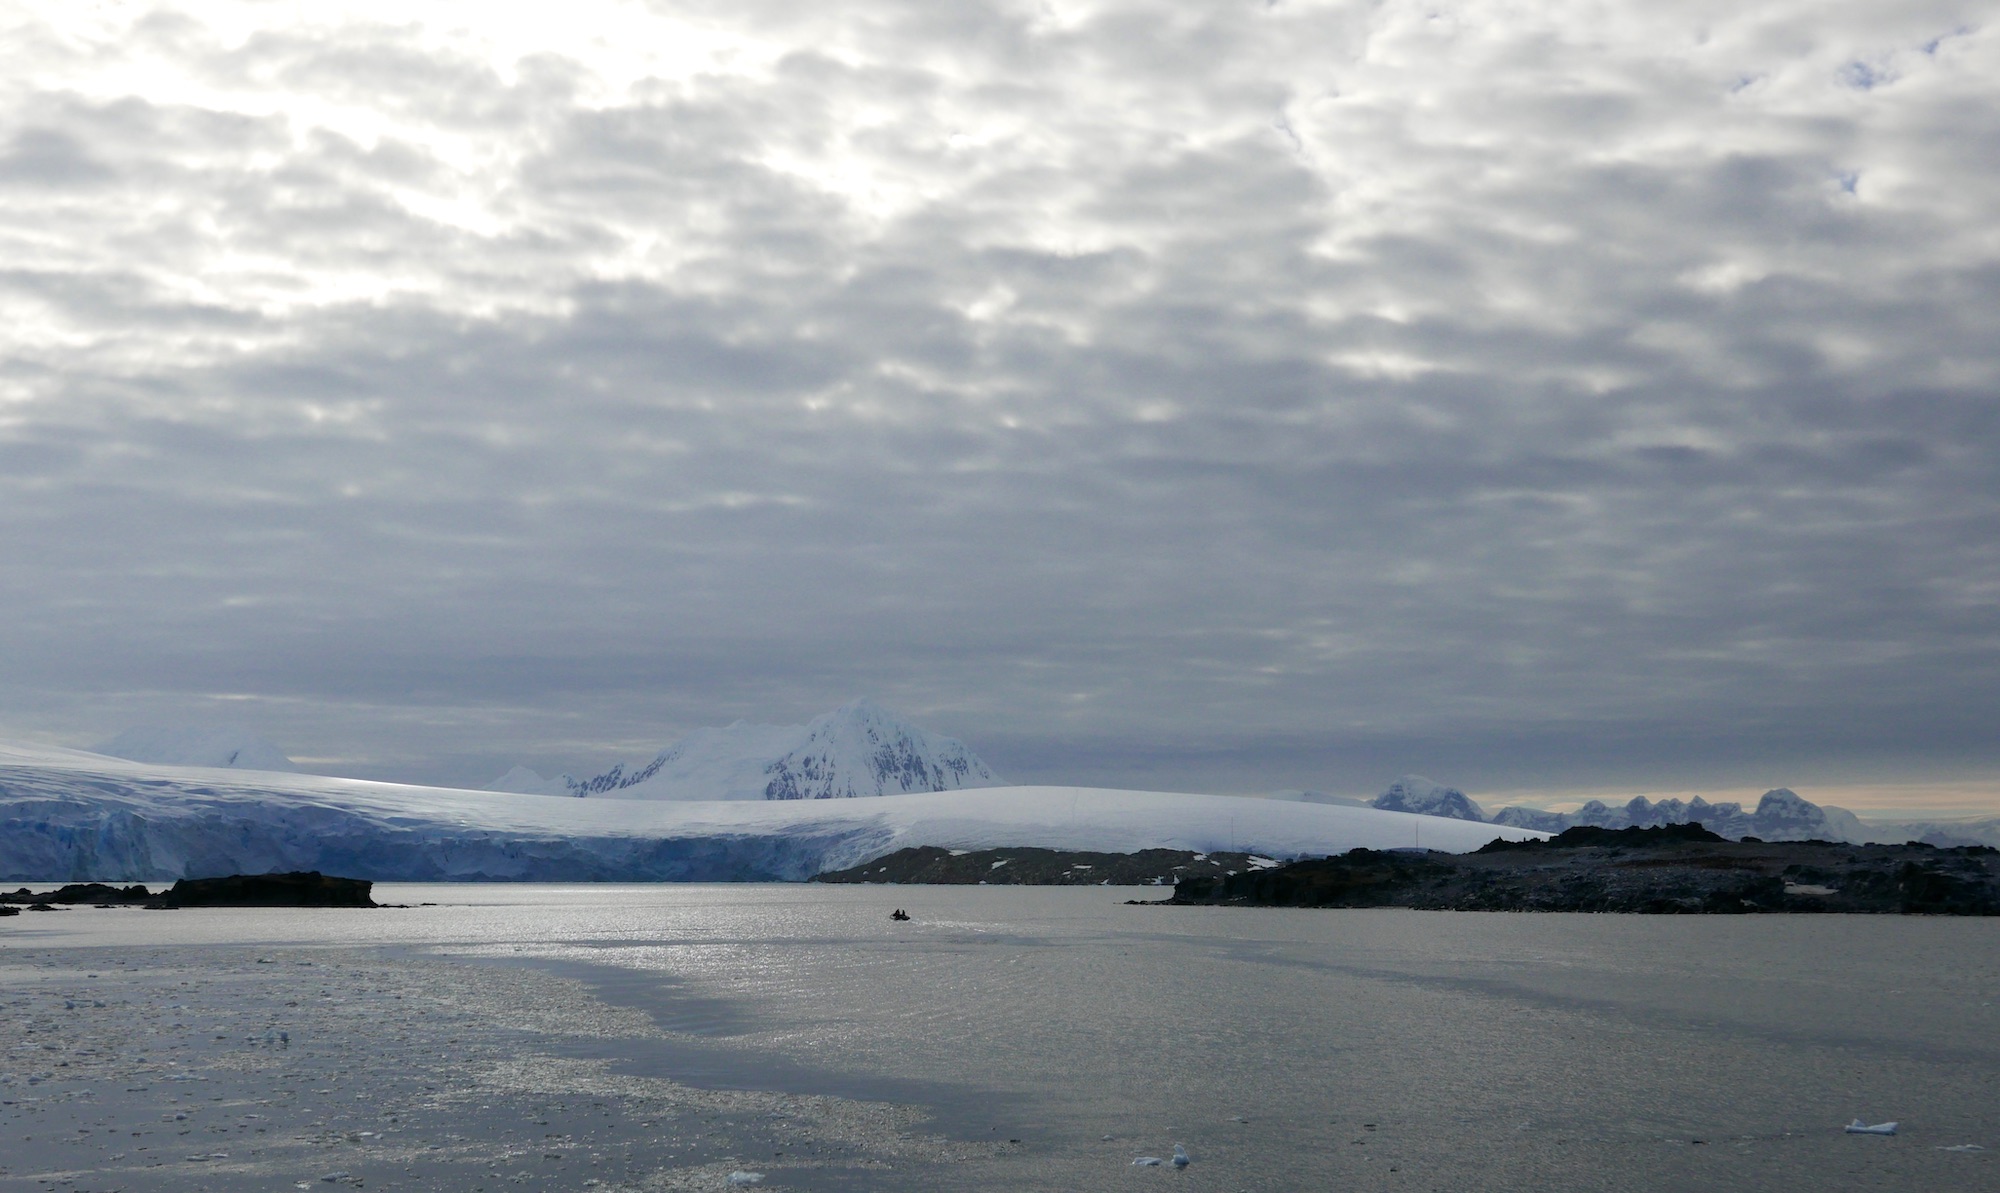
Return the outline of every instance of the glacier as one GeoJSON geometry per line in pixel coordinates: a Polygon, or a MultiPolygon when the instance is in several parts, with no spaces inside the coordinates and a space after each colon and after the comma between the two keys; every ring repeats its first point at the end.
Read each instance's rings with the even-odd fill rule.
{"type": "Polygon", "coordinates": [[[310,869],[379,881],[794,881],[914,845],[975,849],[1022,846],[1114,852],[1161,848],[1197,851],[1241,850],[1279,859],[1326,855],[1358,847],[1470,851],[1497,837],[1518,840],[1543,834],[1517,828],[1358,807],[1202,794],[1043,786],[994,787],[836,799],[578,799],[570,796],[450,789],[298,774],[136,763],[80,751],[0,744],[0,881],[160,881],[243,872],[310,869]]]}
{"type": "Polygon", "coordinates": [[[585,779],[566,774],[547,780],[529,768],[517,765],[487,788],[508,793],[647,800],[808,800],[849,798],[1001,786],[1003,782],[963,742],[924,731],[872,701],[858,698],[799,727],[739,723],[698,730],[643,764],[628,768],[621,762],[585,779]]]}

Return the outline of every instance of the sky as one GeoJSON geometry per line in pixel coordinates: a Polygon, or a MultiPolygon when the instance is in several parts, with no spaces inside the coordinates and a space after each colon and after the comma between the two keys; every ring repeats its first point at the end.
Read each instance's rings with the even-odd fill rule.
{"type": "Polygon", "coordinates": [[[646,755],[701,725],[800,721],[863,694],[969,744],[1009,780],[1232,791],[1293,787],[1366,794],[1411,770],[1484,794],[1862,788],[2000,809],[2000,42],[1983,5],[1867,2],[995,3],[32,3],[0,6],[0,737],[86,747],[132,725],[246,723],[319,770],[476,785],[519,761],[548,771],[646,755]]]}

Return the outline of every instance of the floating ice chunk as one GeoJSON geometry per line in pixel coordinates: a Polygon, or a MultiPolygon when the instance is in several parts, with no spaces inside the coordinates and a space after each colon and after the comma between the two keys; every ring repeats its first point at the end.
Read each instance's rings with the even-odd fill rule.
{"type": "Polygon", "coordinates": [[[1899,1124],[1896,1120],[1870,1125],[1864,1123],[1861,1119],[1857,1118],[1844,1128],[1844,1132],[1850,1134],[1889,1135],[1896,1135],[1899,1124]]]}
{"type": "Polygon", "coordinates": [[[1183,1144],[1175,1143],[1171,1160],[1172,1165],[1177,1169],[1183,1169],[1188,1166],[1191,1160],[1183,1144]]]}
{"type": "Polygon", "coordinates": [[[1143,1156],[1135,1158],[1132,1162],[1132,1166],[1155,1167],[1163,1166],[1165,1162],[1161,1157],[1143,1156]]]}
{"type": "Polygon", "coordinates": [[[761,1183],[766,1178],[763,1173],[738,1170],[730,1172],[728,1179],[730,1184],[736,1186],[747,1186],[761,1183]]]}
{"type": "Polygon", "coordinates": [[[1980,1145],[1967,1143],[1962,1145],[1944,1146],[1937,1149],[1949,1152],[1964,1153],[1984,1152],[1986,1149],[1980,1145]]]}

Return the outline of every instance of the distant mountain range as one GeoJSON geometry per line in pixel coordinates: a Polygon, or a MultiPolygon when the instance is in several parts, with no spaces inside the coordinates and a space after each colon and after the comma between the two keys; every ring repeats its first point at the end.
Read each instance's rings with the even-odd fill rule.
{"type": "Polygon", "coordinates": [[[629,769],[622,762],[583,779],[565,773],[551,780],[519,765],[488,786],[489,790],[516,793],[641,800],[803,800],[849,798],[1001,786],[1003,781],[960,741],[927,733],[874,702],[860,698],[800,726],[755,725],[741,722],[722,728],[701,729],[644,763],[629,769]]]}
{"type": "MultiPolygon", "coordinates": [[[[1616,807],[1594,799],[1572,813],[1562,813],[1509,805],[1489,817],[1481,806],[1463,792],[1417,775],[1400,777],[1370,803],[1374,808],[1533,829],[1553,833],[1581,825],[1614,829],[1695,823],[1732,840],[1751,836],[1768,841],[1832,840],[1857,843],[1918,841],[1941,846],[1982,844],[2000,846],[2000,820],[1895,822],[1865,821],[1845,808],[1812,803],[1786,787],[1765,792],[1751,811],[1734,802],[1710,803],[1698,796],[1691,800],[1667,799],[1654,802],[1640,796],[1616,807]]],[[[1286,792],[1278,798],[1298,797],[1286,792]]]]}
{"type": "MultiPolygon", "coordinates": [[[[926,732],[872,701],[860,698],[800,726],[744,724],[699,730],[640,765],[617,764],[583,778],[565,774],[549,779],[519,765],[486,787],[495,792],[640,801],[780,801],[840,799],[999,787],[1005,783],[962,742],[926,732]]],[[[1724,837],[1787,841],[1817,839],[1870,843],[1917,841],[1942,846],[1982,844],[2000,847],[2000,818],[1957,821],[1866,821],[1844,808],[1813,803],[1787,788],[1771,789],[1750,810],[1737,803],[1638,797],[1617,806],[1595,800],[1564,814],[1517,805],[1490,814],[1463,791],[1417,775],[1404,775],[1370,801],[1300,789],[1271,793],[1272,800],[1333,806],[1351,806],[1551,833],[1582,825],[1616,829],[1697,822],[1724,837]]],[[[301,769],[275,745],[241,726],[130,729],[92,748],[95,754],[146,764],[297,773],[301,769]]]]}

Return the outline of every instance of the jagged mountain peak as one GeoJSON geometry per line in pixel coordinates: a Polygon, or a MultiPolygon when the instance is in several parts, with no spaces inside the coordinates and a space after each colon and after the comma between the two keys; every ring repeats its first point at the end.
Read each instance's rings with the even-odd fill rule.
{"type": "Polygon", "coordinates": [[[999,780],[961,741],[931,736],[868,699],[853,700],[807,724],[805,742],[765,768],[770,778],[764,793],[766,799],[846,798],[998,785],[999,780]]]}

